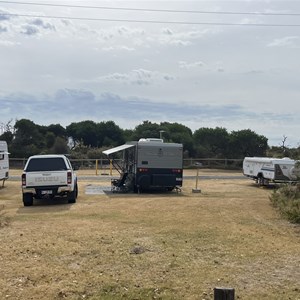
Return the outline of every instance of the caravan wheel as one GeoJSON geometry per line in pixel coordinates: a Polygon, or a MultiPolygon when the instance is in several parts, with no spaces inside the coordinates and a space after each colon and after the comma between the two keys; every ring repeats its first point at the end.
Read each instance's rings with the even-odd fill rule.
{"type": "Polygon", "coordinates": [[[264,186],[265,184],[265,180],[263,176],[261,174],[258,178],[258,185],[260,186],[264,186]]]}

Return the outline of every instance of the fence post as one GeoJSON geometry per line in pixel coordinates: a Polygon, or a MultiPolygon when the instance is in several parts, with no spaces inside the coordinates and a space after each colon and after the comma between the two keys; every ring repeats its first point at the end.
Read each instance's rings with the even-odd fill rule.
{"type": "Polygon", "coordinates": [[[234,300],[235,294],[235,290],[232,288],[223,288],[218,287],[214,288],[214,300],[234,300]]]}

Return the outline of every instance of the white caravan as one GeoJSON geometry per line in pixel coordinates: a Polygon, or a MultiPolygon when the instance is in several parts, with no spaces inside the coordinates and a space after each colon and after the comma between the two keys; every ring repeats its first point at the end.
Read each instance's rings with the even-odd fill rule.
{"type": "Polygon", "coordinates": [[[277,183],[281,183],[296,182],[299,178],[300,174],[300,170],[299,161],[296,161],[289,158],[285,158],[279,159],[280,158],[257,157],[245,157],[243,163],[243,171],[244,175],[253,179],[260,185],[267,185],[271,182],[277,183]]]}
{"type": "Polygon", "coordinates": [[[2,186],[4,186],[4,183],[7,178],[8,180],[9,174],[9,162],[8,155],[9,155],[6,141],[0,141],[0,181],[2,180],[3,182],[2,186]]]}

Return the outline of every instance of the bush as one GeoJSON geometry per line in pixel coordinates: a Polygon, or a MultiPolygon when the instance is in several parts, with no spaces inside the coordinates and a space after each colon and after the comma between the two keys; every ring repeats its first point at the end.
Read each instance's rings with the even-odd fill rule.
{"type": "Polygon", "coordinates": [[[300,223],[300,183],[295,184],[297,185],[284,185],[279,188],[280,189],[275,190],[271,196],[270,197],[271,202],[275,208],[277,208],[282,215],[286,218],[293,223],[300,223]]]}

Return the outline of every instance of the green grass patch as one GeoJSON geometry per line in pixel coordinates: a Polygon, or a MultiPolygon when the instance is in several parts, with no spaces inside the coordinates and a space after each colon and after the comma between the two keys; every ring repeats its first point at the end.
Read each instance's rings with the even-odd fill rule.
{"type": "Polygon", "coordinates": [[[276,209],[286,218],[291,222],[294,223],[300,223],[300,183],[299,183],[295,185],[282,185],[281,187],[274,191],[270,197],[271,202],[276,209]]]}

